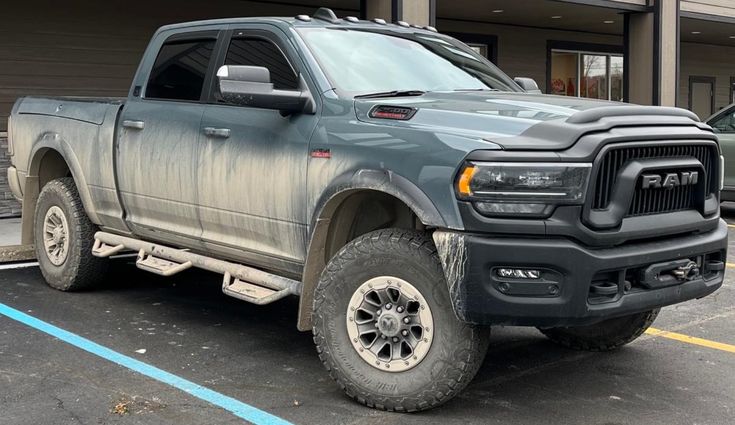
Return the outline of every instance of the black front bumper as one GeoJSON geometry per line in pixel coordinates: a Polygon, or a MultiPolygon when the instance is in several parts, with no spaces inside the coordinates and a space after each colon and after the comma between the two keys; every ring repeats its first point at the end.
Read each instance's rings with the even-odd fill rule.
{"type": "Polygon", "coordinates": [[[459,319],[469,323],[488,325],[498,324],[547,327],[591,324],[609,318],[627,315],[706,296],[722,286],[726,256],[728,227],[721,219],[716,229],[707,233],[693,234],[653,241],[626,244],[612,248],[590,249],[565,238],[500,237],[454,232],[435,232],[435,239],[444,267],[455,312],[459,319]],[[658,265],[681,259],[689,259],[699,262],[701,273],[686,280],[669,279],[665,284],[653,285],[644,278],[646,269],[653,265],[658,265]],[[538,280],[505,279],[498,276],[496,268],[514,268],[540,269],[543,275],[538,280]]]}

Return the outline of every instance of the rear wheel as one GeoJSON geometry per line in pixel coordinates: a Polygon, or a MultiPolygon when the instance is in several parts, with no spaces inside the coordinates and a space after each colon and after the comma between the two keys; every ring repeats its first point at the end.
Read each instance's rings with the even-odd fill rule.
{"type": "Polygon", "coordinates": [[[539,328],[540,331],[554,342],[571,349],[591,351],[610,351],[618,348],[633,341],[643,334],[650,327],[661,309],[655,309],[650,311],[617,318],[609,319],[592,325],[575,327],[539,328]]]}
{"type": "Polygon", "coordinates": [[[388,229],[369,233],[349,243],[330,261],[317,286],[314,304],[314,339],[322,362],[347,394],[358,402],[377,409],[408,412],[428,409],[448,401],[470,382],[479,368],[487,350],[489,329],[474,327],[459,321],[454,314],[443,272],[432,240],[422,232],[397,229],[388,229]]]}
{"type": "Polygon", "coordinates": [[[74,291],[90,288],[102,280],[108,265],[108,260],[92,256],[92,249],[96,227],[89,219],[84,210],[73,178],[60,178],[47,183],[41,190],[36,207],[34,221],[34,234],[35,252],[43,275],[47,283],[53,288],[64,291],[74,291]]]}

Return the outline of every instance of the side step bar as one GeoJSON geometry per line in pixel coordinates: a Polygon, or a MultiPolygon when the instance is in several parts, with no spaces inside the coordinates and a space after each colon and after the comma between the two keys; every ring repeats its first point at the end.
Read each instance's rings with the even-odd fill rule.
{"type": "Polygon", "coordinates": [[[251,267],[216,259],[182,250],[136,239],[104,232],[97,232],[92,252],[95,257],[108,257],[124,250],[138,251],[138,258],[136,264],[138,268],[164,276],[170,276],[192,267],[196,267],[224,275],[222,289],[225,294],[249,302],[260,305],[268,304],[290,295],[301,295],[301,282],[276,275],[251,267]]]}

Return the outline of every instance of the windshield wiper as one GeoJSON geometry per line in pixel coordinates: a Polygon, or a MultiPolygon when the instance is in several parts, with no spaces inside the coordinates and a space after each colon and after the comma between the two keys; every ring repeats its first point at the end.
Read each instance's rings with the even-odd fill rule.
{"type": "Polygon", "coordinates": [[[425,91],[417,90],[405,90],[401,91],[395,90],[396,91],[380,92],[368,94],[364,94],[355,96],[355,98],[386,98],[393,97],[416,96],[420,96],[426,93],[425,91]]]}

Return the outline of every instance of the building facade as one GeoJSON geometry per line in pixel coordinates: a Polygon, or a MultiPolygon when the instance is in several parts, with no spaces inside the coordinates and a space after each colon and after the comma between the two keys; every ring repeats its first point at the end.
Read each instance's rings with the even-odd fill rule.
{"type": "Polygon", "coordinates": [[[688,108],[704,118],[735,101],[735,0],[251,0],[212,0],[205,2],[190,0],[109,1],[77,0],[61,3],[51,0],[30,0],[26,2],[8,2],[3,8],[4,19],[0,34],[0,217],[18,214],[20,208],[7,189],[5,171],[7,159],[4,135],[11,106],[17,97],[30,95],[125,96],[141,55],[155,28],[169,23],[218,17],[310,14],[320,6],[331,7],[338,16],[356,16],[365,19],[382,18],[388,21],[402,20],[421,25],[431,25],[462,40],[497,64],[509,75],[534,78],[544,93],[688,108]]]}

